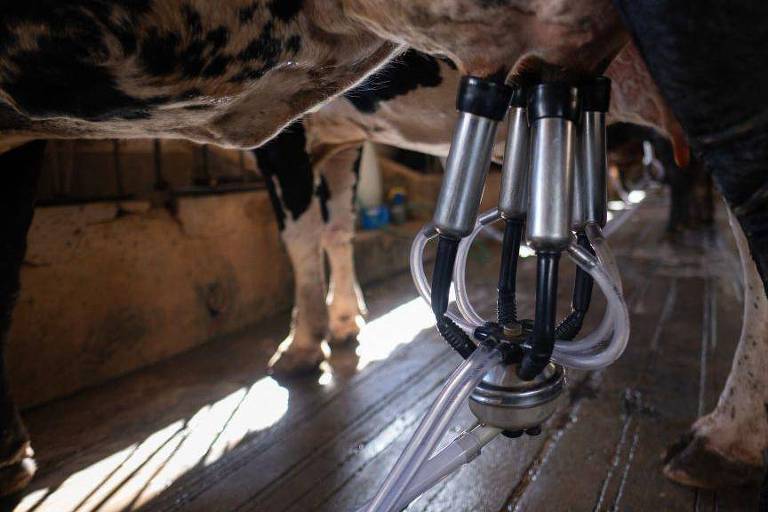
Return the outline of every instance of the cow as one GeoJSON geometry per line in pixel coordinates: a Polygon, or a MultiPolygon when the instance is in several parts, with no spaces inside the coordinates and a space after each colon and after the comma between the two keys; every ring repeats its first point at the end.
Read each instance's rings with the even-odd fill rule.
{"type": "MultiPolygon", "coordinates": [[[[354,190],[357,180],[359,156],[364,141],[371,141],[442,157],[447,157],[454,122],[457,117],[454,106],[460,75],[451,63],[413,50],[409,50],[357,87],[290,126],[267,144],[254,150],[259,170],[264,175],[276,215],[280,231],[294,270],[295,300],[290,334],[270,362],[271,371],[280,374],[295,374],[315,370],[324,358],[320,342],[327,337],[331,346],[345,343],[357,335],[366,310],[364,300],[355,275],[352,242],[355,221],[354,190]],[[330,267],[330,290],[326,309],[323,252],[327,255],[330,267]],[[320,232],[319,238],[310,234],[320,232]]],[[[497,135],[494,156],[496,162],[502,159],[506,129],[502,128],[497,135]]]]}
{"type": "MultiPolygon", "coordinates": [[[[139,0],[125,3],[107,0],[5,2],[0,9],[0,151],[39,138],[167,137],[248,149],[262,144],[306,111],[357,84],[407,46],[452,60],[460,74],[525,85],[540,81],[576,82],[606,72],[615,79],[613,113],[620,119],[650,123],[671,138],[677,163],[687,163],[690,141],[709,168],[735,215],[734,226],[743,230],[742,257],[749,286],[744,326],[732,373],[716,411],[697,422],[690,437],[669,460],[670,475],[697,485],[744,478],[760,467],[768,426],[765,416],[768,340],[765,330],[768,251],[764,226],[765,111],[759,95],[765,80],[766,29],[762,23],[768,7],[760,4],[722,8],[713,2],[692,6],[666,0],[547,0],[281,0],[139,0]],[[741,94],[726,95],[721,80],[736,81],[741,94]],[[649,62],[655,81],[649,76],[644,63],[649,62]],[[627,44],[632,38],[643,55],[627,44]],[[701,477],[699,465],[710,472],[701,477]]],[[[0,219],[0,238],[3,242],[0,295],[3,344],[18,285],[18,273],[33,202],[34,174],[6,171],[4,187],[12,213],[0,219]]],[[[0,495],[14,492],[25,485],[33,474],[30,446],[1,371],[0,495]]],[[[8,158],[24,158],[25,147],[8,158]]]]}
{"type": "Polygon", "coordinates": [[[687,166],[682,168],[675,163],[671,143],[648,128],[624,123],[617,123],[608,127],[608,152],[609,166],[613,181],[618,181],[617,186],[622,187],[621,179],[631,176],[654,180],[669,186],[670,192],[670,210],[666,229],[668,238],[674,240],[689,229],[708,229],[714,226],[714,200],[711,179],[698,158],[691,158],[687,166]],[[646,144],[650,144],[656,163],[646,164],[644,152],[646,144]],[[618,176],[619,168],[623,172],[618,176]]]}
{"type": "MultiPolygon", "coordinates": [[[[293,375],[316,370],[325,357],[320,342],[326,338],[331,346],[345,343],[358,334],[366,308],[355,274],[352,243],[355,216],[353,199],[359,153],[365,140],[446,158],[457,114],[453,105],[461,75],[451,62],[410,49],[350,91],[290,126],[269,142],[254,151],[259,169],[265,179],[282,237],[294,270],[294,304],[290,333],[270,362],[271,372],[281,375],[293,375]],[[327,255],[330,266],[330,292],[326,301],[323,254],[327,255]],[[321,232],[320,237],[310,235],[321,232]]],[[[642,138],[652,139],[662,152],[665,167],[675,167],[670,144],[651,129],[632,125],[612,125],[608,140],[622,143],[630,137],[634,147],[642,145],[642,138]]],[[[502,124],[497,131],[492,160],[502,162],[507,127],[502,124]]],[[[636,162],[643,160],[641,153],[629,155],[636,162]]],[[[681,185],[674,188],[684,194],[688,188],[681,185]]],[[[609,154],[619,159],[617,150],[609,154]]]]}
{"type": "Polygon", "coordinates": [[[765,68],[768,28],[762,21],[768,17],[768,4],[757,2],[738,2],[726,6],[713,2],[698,3],[694,6],[672,1],[638,0],[615,0],[616,5],[655,81],[685,131],[688,141],[707,167],[731,212],[730,221],[736,237],[745,278],[745,292],[743,326],[730,374],[714,411],[696,421],[692,428],[666,456],[665,474],[676,480],[691,485],[714,487],[740,482],[758,475],[768,448],[768,303],[768,207],[766,203],[768,184],[768,107],[762,93],[768,83],[768,72],[765,68]]]}

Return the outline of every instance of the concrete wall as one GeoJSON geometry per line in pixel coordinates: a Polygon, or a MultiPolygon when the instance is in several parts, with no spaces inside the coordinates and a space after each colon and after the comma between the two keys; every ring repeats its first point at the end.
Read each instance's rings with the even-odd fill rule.
{"type": "Polygon", "coordinates": [[[177,191],[186,189],[196,184],[212,184],[237,179],[256,182],[262,180],[257,171],[253,154],[247,151],[226,150],[212,146],[202,146],[180,140],[168,140],[158,141],[143,139],[127,140],[56,140],[48,142],[39,189],[39,199],[43,202],[67,200],[89,200],[120,195],[127,195],[137,198],[148,198],[153,193],[158,171],[169,187],[177,191]],[[155,159],[156,148],[159,155],[155,159]]]}
{"type": "Polygon", "coordinates": [[[147,203],[128,204],[135,213],[116,218],[116,206],[104,203],[37,209],[29,240],[27,262],[22,271],[22,294],[15,313],[7,357],[13,390],[22,405],[36,404],[95,384],[178,353],[291,307],[291,273],[265,191],[245,193],[180,199],[176,219],[164,209],[149,209],[147,203]]]}
{"type": "MultiPolygon", "coordinates": [[[[73,206],[38,207],[29,237],[29,248],[22,274],[22,293],[15,313],[7,355],[12,389],[22,406],[31,406],[92,386],[237,331],[289,309],[292,303],[292,272],[279,235],[266,190],[179,198],[177,215],[173,216],[163,207],[150,208],[150,200],[120,203],[128,215],[119,215],[114,201],[73,206]]],[[[375,232],[360,232],[355,240],[358,275],[363,285],[408,268],[409,243],[422,221],[415,221],[403,226],[375,232]]],[[[439,190],[441,175],[420,175],[396,164],[383,163],[385,188],[397,183],[405,188],[426,220],[439,190]]],[[[488,207],[498,196],[498,175],[492,175],[483,208],[488,207]]]]}

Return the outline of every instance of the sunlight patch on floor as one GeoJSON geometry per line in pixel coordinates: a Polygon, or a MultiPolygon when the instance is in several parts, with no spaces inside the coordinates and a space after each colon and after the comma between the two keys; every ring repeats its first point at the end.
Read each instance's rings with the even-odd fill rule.
{"type": "MultiPolygon", "coordinates": [[[[288,390],[269,377],[263,377],[251,384],[236,389],[219,400],[203,406],[188,418],[181,419],[153,433],[142,440],[119,450],[72,474],[57,487],[39,489],[25,497],[15,512],[107,512],[137,509],[151,500],[192,470],[215,463],[232,450],[250,434],[269,428],[276,424],[288,411],[290,395],[288,390]]],[[[398,347],[412,342],[425,330],[434,327],[434,316],[429,306],[419,297],[415,297],[372,320],[363,326],[358,338],[359,344],[356,350],[358,371],[377,361],[389,358],[398,347]]],[[[616,213],[608,212],[609,220],[622,218],[647,197],[645,191],[632,191],[629,195],[629,203],[611,202],[610,207],[616,213]]],[[[330,387],[334,382],[332,369],[326,368],[320,378],[319,384],[330,387]]],[[[520,249],[520,256],[524,258],[536,254],[524,244],[520,249]]],[[[455,298],[451,289],[451,301],[455,298]]]]}
{"type": "Polygon", "coordinates": [[[249,434],[270,427],[279,421],[288,410],[289,392],[270,377],[264,377],[253,384],[236,390],[218,401],[204,406],[188,419],[177,421],[152,434],[142,441],[119,451],[71,475],[53,493],[43,488],[24,497],[16,512],[78,512],[134,510],[160,493],[191,469],[213,463],[235,447],[249,434]]]}
{"type": "Polygon", "coordinates": [[[613,201],[608,201],[607,206],[609,210],[616,211],[620,211],[628,208],[628,206],[624,201],[620,200],[611,200],[613,201]]]}
{"type": "Polygon", "coordinates": [[[359,345],[356,352],[359,357],[357,369],[361,370],[373,362],[385,359],[399,346],[413,341],[421,331],[434,325],[435,319],[431,309],[421,297],[417,297],[370,321],[363,328],[358,336],[359,345]]]}
{"type": "Polygon", "coordinates": [[[647,195],[645,191],[641,190],[632,190],[628,195],[628,199],[630,203],[634,204],[638,204],[645,199],[647,195]]]}

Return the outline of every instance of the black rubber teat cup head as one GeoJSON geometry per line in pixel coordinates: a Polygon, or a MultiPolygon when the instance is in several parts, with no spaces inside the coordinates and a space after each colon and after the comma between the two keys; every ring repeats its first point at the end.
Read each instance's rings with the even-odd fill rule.
{"type": "Polygon", "coordinates": [[[510,106],[520,108],[526,108],[530,91],[528,87],[516,85],[512,87],[512,92],[510,100],[510,106]]]}
{"type": "Polygon", "coordinates": [[[457,98],[457,109],[461,112],[469,113],[497,121],[502,121],[507,111],[512,90],[509,86],[502,83],[471,76],[464,76],[461,81],[457,98]]]}
{"type": "Polygon", "coordinates": [[[541,83],[533,87],[528,99],[528,117],[530,125],[540,118],[562,118],[578,124],[581,114],[581,107],[579,91],[576,87],[562,82],[541,83]]]}
{"type": "Polygon", "coordinates": [[[610,103],[611,84],[611,80],[604,76],[598,76],[585,83],[581,84],[579,88],[581,96],[582,111],[608,112],[610,103]]]}

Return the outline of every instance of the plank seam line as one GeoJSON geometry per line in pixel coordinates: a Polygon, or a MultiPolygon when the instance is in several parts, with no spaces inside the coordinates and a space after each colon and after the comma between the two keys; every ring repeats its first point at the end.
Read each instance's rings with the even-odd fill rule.
{"type": "MultiPolygon", "coordinates": [[[[551,447],[547,446],[551,438],[557,435],[561,435],[570,426],[569,422],[561,432],[556,432],[550,435],[530,463],[523,475],[531,475],[536,476],[541,470],[558,443],[554,443],[551,447]],[[546,454],[542,455],[545,450],[549,450],[546,454]]],[[[534,479],[530,479],[521,478],[508,497],[502,510],[518,510],[526,493],[528,484],[534,479]]],[[[588,374],[574,386],[574,390],[590,382],[597,382],[597,387],[599,387],[599,382],[605,370],[600,370],[588,374]]],[[[630,295],[627,299],[628,303],[635,304],[641,299],[641,295],[646,292],[642,287],[633,289],[630,295]]],[[[585,397],[580,397],[579,402],[571,405],[573,408],[567,413],[571,416],[576,413],[581,406],[581,400],[585,397]]],[[[659,264],[655,262],[650,270],[651,275],[658,268],[659,264]]],[[[644,280],[644,284],[650,281],[644,280]]]]}
{"type": "Polygon", "coordinates": [[[677,279],[673,279],[668,293],[657,325],[651,340],[650,347],[651,353],[658,353],[659,343],[663,330],[673,311],[676,300],[677,292],[677,279]]]}
{"type": "MultiPolygon", "coordinates": [[[[238,458],[237,464],[230,464],[226,468],[215,473],[215,477],[205,481],[213,480],[206,485],[200,482],[197,486],[190,484],[197,492],[183,496],[178,496],[175,501],[162,510],[177,510],[185,503],[192,501],[210,489],[214,488],[218,483],[239,470],[271,447],[271,445],[255,454],[242,452],[243,456],[238,458]]],[[[410,385],[411,381],[419,378],[420,373],[415,373],[412,377],[404,381],[396,387],[381,400],[376,402],[381,405],[369,407],[341,430],[337,434],[347,431],[365,421],[386,406],[386,398],[400,393],[402,389],[410,385]]],[[[302,458],[283,470],[276,478],[247,498],[235,510],[239,510],[267,489],[271,488],[275,482],[284,478],[286,474],[291,472],[318,451],[324,449],[338,437],[338,435],[315,447],[302,458]]],[[[428,364],[421,368],[421,371],[429,371],[451,357],[452,353],[446,351],[442,356],[434,359],[428,364]]],[[[289,434],[290,430],[277,441],[281,441],[289,434]]]]}
{"type": "MultiPolygon", "coordinates": [[[[367,444],[380,435],[389,427],[395,423],[400,419],[408,416],[407,412],[414,406],[423,401],[441,385],[442,381],[438,379],[435,383],[409,403],[405,409],[405,412],[398,414],[398,416],[388,424],[381,424],[381,428],[367,434],[365,439],[357,444],[367,444]]],[[[268,498],[276,491],[275,487],[279,485],[286,479],[290,477],[297,472],[298,468],[293,466],[289,474],[284,474],[273,480],[266,486],[259,491],[250,501],[255,501],[255,499],[266,494],[268,498]]],[[[343,436],[339,436],[328,442],[321,450],[316,450],[300,462],[310,462],[320,457],[330,449],[343,436]]],[[[310,493],[314,489],[309,489],[290,502],[283,510],[288,509],[305,496],[310,493]]],[[[353,450],[341,462],[337,462],[334,469],[337,469],[345,465],[349,460],[355,456],[355,450],[353,450]]],[[[421,417],[417,416],[412,420],[407,422],[404,426],[402,430],[407,430],[416,421],[421,417]]],[[[386,404],[378,410],[370,417],[367,420],[371,419],[386,408],[386,404]]]]}
{"type": "MultiPolygon", "coordinates": [[[[558,415],[552,423],[558,424],[557,428],[549,433],[539,449],[523,472],[520,479],[510,493],[500,512],[507,511],[519,512],[524,497],[531,482],[535,481],[539,473],[554,451],[565,432],[575,423],[575,419],[583,403],[584,399],[588,398],[586,393],[576,393],[574,401],[558,415]]],[[[572,389],[572,393],[594,382],[598,385],[604,370],[598,370],[587,374],[583,379],[579,380],[572,389]]]]}
{"type": "MultiPolygon", "coordinates": [[[[166,512],[179,509],[237,471],[270,448],[273,444],[283,442],[297,424],[301,424],[311,413],[307,413],[281,429],[275,436],[272,443],[266,443],[264,438],[269,439],[270,435],[264,435],[238,446],[238,450],[225,458],[221,459],[219,463],[208,466],[179,487],[175,487],[173,492],[169,493],[154,505],[148,506],[147,511],[166,512]]],[[[324,409],[342,395],[342,391],[351,391],[358,387],[378,372],[371,372],[363,379],[359,379],[355,385],[349,388],[341,389],[330,398],[310,411],[314,412],[324,409]]],[[[437,365],[450,356],[451,352],[446,352],[419,369],[419,372],[428,370],[437,365]]],[[[368,408],[357,417],[356,422],[368,417],[371,413],[375,415],[375,411],[371,412],[372,408],[368,408]]],[[[388,396],[396,394],[416,376],[398,385],[388,396]]]]}
{"type": "MultiPolygon", "coordinates": [[[[363,471],[370,463],[374,461],[376,457],[372,457],[364,462],[356,471],[342,482],[327,496],[318,504],[318,507],[324,505],[333,499],[337,495],[354,479],[356,475],[363,471]]],[[[443,381],[439,380],[436,384],[418,398],[416,402],[420,402],[433,393],[440,387],[443,381]]],[[[403,431],[406,431],[421,421],[423,414],[415,415],[414,419],[404,426],[403,431]]],[[[312,492],[312,488],[304,493],[297,499],[291,502],[288,506],[283,508],[283,511],[288,510],[303,497],[312,492]]],[[[377,456],[389,447],[392,443],[387,444],[377,455],[377,456]]],[[[424,409],[428,409],[431,403],[428,403],[424,409]]],[[[382,428],[377,434],[385,429],[382,428]]]]}
{"type": "Polygon", "coordinates": [[[614,448],[614,451],[612,459],[605,476],[603,479],[596,501],[592,509],[595,512],[599,511],[605,499],[611,480],[616,469],[619,465],[624,446],[626,445],[626,440],[628,431],[633,419],[633,415],[630,412],[624,420],[620,436],[614,448]]]}
{"type": "Polygon", "coordinates": [[[624,493],[624,490],[635,454],[637,448],[639,444],[640,430],[640,423],[638,420],[633,432],[633,436],[629,451],[620,482],[614,502],[611,508],[611,512],[615,512],[619,510],[619,506],[624,493]]]}

